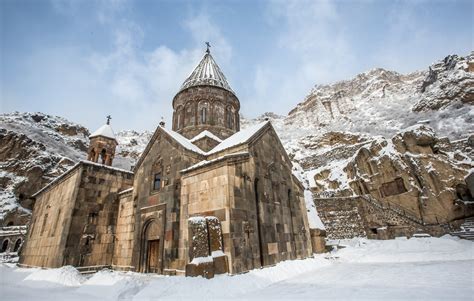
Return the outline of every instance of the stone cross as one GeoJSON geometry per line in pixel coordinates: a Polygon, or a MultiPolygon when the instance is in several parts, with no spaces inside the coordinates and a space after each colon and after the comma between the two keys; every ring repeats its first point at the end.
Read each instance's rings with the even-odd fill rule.
{"type": "Polygon", "coordinates": [[[211,48],[210,42],[205,42],[205,43],[207,47],[207,48],[206,52],[209,53],[210,53],[210,46],[211,48]]]}
{"type": "Polygon", "coordinates": [[[109,114],[107,117],[106,115],[107,121],[107,123],[105,124],[110,125],[110,121],[112,118],[109,114]]]}

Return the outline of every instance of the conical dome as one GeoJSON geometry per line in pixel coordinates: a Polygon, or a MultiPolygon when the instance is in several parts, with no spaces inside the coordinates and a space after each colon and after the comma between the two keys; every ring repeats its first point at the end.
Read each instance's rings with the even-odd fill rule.
{"type": "Polygon", "coordinates": [[[226,78],[213,58],[209,51],[207,51],[197,66],[181,86],[180,91],[190,87],[197,86],[207,85],[219,87],[227,90],[235,94],[228,83],[226,78]]]}

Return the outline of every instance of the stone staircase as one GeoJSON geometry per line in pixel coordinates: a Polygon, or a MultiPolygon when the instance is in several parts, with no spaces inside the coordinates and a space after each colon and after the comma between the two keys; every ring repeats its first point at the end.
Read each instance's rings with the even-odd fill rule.
{"type": "Polygon", "coordinates": [[[470,218],[465,219],[464,223],[461,226],[461,230],[457,231],[450,232],[451,235],[459,237],[463,239],[474,241],[474,217],[470,217],[470,218]]]}
{"type": "Polygon", "coordinates": [[[422,220],[417,217],[412,213],[407,211],[406,209],[396,205],[397,204],[389,203],[383,204],[369,195],[362,195],[361,198],[375,206],[380,209],[384,210],[388,210],[400,216],[401,217],[409,220],[420,225],[424,225],[426,224],[422,220]]]}

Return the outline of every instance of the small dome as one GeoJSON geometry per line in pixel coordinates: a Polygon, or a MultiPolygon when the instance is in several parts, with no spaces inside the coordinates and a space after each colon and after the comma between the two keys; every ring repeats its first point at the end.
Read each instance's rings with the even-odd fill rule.
{"type": "Polygon", "coordinates": [[[235,95],[234,91],[231,88],[224,75],[208,50],[197,66],[181,86],[180,91],[190,87],[203,85],[214,86],[222,88],[229,91],[235,95]]]}

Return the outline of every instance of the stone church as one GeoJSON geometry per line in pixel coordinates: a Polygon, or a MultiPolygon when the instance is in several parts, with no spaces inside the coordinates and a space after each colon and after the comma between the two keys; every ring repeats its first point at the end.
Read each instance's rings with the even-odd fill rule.
{"type": "Polygon", "coordinates": [[[20,257],[20,263],[24,266],[56,267],[72,265],[83,271],[105,268],[172,275],[204,276],[209,278],[218,273],[238,274],[256,268],[272,265],[284,260],[306,258],[313,253],[302,185],[292,173],[292,164],[270,122],[266,121],[240,131],[240,102],[208,49],[201,61],[185,81],[172,101],[173,111],[172,130],[160,123],[132,172],[112,167],[117,142],[109,122],[91,135],[87,161],[80,162],[34,195],[35,205],[28,235],[20,257]]]}

